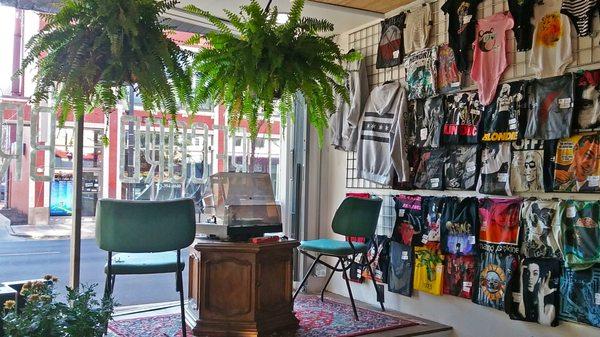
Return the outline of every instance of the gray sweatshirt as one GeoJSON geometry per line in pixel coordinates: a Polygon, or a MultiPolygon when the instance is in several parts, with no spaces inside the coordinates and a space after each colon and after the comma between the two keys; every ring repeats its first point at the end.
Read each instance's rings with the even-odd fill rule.
{"type": "Polygon", "coordinates": [[[346,102],[341,96],[336,95],[336,111],[330,118],[330,126],[331,144],[337,149],[345,151],[356,151],[356,147],[358,139],[358,125],[366,101],[368,96],[368,82],[366,66],[364,60],[359,60],[347,64],[348,75],[344,84],[348,90],[350,102],[346,102]]]}
{"type": "Polygon", "coordinates": [[[358,178],[365,179],[382,185],[391,186],[395,171],[399,182],[405,182],[409,180],[410,169],[408,164],[404,141],[404,133],[403,116],[407,108],[406,90],[398,83],[388,83],[374,88],[367,100],[359,128],[359,135],[357,161],[357,170],[358,178]]]}

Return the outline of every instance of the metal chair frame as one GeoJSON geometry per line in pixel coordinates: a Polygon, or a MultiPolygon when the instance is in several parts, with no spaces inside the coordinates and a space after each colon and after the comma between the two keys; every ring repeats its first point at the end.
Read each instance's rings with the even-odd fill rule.
{"type": "MultiPolygon", "coordinates": [[[[371,267],[371,264],[377,256],[378,252],[378,248],[373,236],[370,240],[375,249],[375,253],[371,261],[367,258],[365,264],[355,261],[358,254],[354,245],[351,241],[348,241],[353,251],[352,258],[349,258],[350,255],[338,255],[323,253],[319,253],[315,256],[302,249],[298,249],[300,253],[314,260],[308,271],[303,278],[300,284],[293,295],[293,301],[295,300],[300,291],[301,291],[316,265],[319,263],[331,270],[326,282],[321,291],[320,297],[322,302],[324,299],[324,293],[331,280],[332,277],[335,272],[342,272],[347,288],[353,311],[355,320],[359,320],[355,303],[348,277],[347,272],[350,268],[353,262],[356,263],[362,267],[366,267],[371,277],[378,299],[382,299],[380,292],[375,280],[375,275],[371,267]],[[321,260],[323,256],[335,257],[339,259],[334,266],[321,260]],[[338,268],[341,262],[342,267],[338,268]]],[[[382,311],[385,311],[383,301],[379,301],[382,311]]]]}
{"type": "MultiPolygon", "coordinates": [[[[185,315],[185,307],[183,279],[183,265],[181,261],[181,250],[177,250],[177,271],[175,272],[176,276],[176,291],[179,292],[180,302],[181,319],[182,331],[182,336],[187,337],[187,329],[185,315]]],[[[111,297],[114,290],[115,281],[117,275],[112,273],[112,258],[113,252],[108,250],[108,261],[107,265],[105,286],[104,290],[104,294],[105,298],[111,297]]]]}

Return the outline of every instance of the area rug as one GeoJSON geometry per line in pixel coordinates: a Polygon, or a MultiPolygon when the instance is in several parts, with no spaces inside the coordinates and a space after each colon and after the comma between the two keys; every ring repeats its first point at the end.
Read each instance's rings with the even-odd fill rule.
{"type": "MultiPolygon", "coordinates": [[[[272,337],[320,337],[333,336],[346,337],[359,336],[371,333],[418,325],[420,322],[394,316],[382,312],[358,308],[359,321],[354,320],[351,305],[327,299],[323,303],[317,296],[302,296],[297,299],[294,307],[296,315],[300,322],[298,330],[275,333],[272,337]]],[[[175,337],[182,336],[179,315],[164,315],[158,316],[122,320],[111,322],[108,337],[175,337]]],[[[187,336],[192,336],[189,328],[187,336]]]]}

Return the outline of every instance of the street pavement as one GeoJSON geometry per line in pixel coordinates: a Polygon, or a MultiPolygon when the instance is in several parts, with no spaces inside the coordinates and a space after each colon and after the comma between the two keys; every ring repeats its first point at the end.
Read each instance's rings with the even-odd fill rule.
{"type": "MultiPolygon", "coordinates": [[[[70,245],[69,240],[38,240],[18,238],[6,235],[4,228],[0,228],[0,282],[40,278],[48,273],[54,275],[61,279],[57,287],[64,294],[64,287],[68,284],[69,274],[69,257],[70,245]]],[[[175,290],[175,274],[159,274],[155,275],[143,275],[117,276],[114,293],[115,301],[122,305],[132,305],[175,301],[179,299],[178,294],[175,290]]],[[[107,257],[106,253],[98,248],[94,239],[82,240],[81,255],[81,284],[98,284],[97,293],[102,294],[105,277],[103,272],[107,257]]],[[[186,264],[186,269],[184,273],[186,295],[187,299],[187,258],[188,254],[187,249],[182,255],[186,264]]]]}

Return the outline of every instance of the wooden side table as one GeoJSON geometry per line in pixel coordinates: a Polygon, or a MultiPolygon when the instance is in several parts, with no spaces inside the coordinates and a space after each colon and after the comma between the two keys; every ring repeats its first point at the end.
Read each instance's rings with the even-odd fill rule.
{"type": "Polygon", "coordinates": [[[255,244],[240,242],[225,242],[198,238],[190,251],[189,266],[189,302],[186,312],[187,318],[195,323],[193,330],[194,336],[260,336],[267,335],[273,331],[298,327],[298,321],[293,312],[292,291],[292,263],[293,249],[299,245],[298,241],[290,240],[273,243],[255,244]]]}

